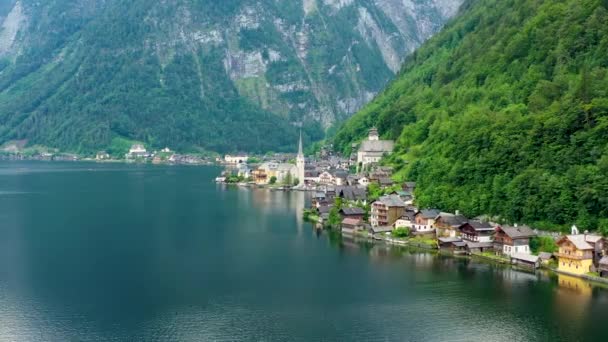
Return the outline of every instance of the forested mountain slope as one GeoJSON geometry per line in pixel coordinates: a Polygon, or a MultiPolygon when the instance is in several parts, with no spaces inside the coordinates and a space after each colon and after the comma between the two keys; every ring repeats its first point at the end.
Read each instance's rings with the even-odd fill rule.
{"type": "Polygon", "coordinates": [[[215,151],[293,149],[296,139],[296,125],[303,123],[309,138],[320,139],[324,130],[338,120],[343,120],[373,98],[394,75],[406,55],[437,31],[457,10],[462,0],[181,0],[160,1],[139,0],[1,0],[0,5],[0,143],[16,139],[28,139],[30,144],[40,144],[78,152],[93,151],[108,145],[117,137],[140,140],[157,147],[168,146],[178,149],[203,148],[215,151]]]}
{"type": "Polygon", "coordinates": [[[418,201],[421,206],[437,206],[446,210],[461,209],[468,215],[489,214],[499,215],[511,221],[566,226],[576,222],[583,229],[601,228],[608,230],[608,0],[471,0],[462,5],[462,13],[442,31],[407,59],[397,79],[386,90],[345,125],[334,140],[344,150],[364,135],[368,127],[377,125],[383,135],[397,140],[397,151],[388,161],[400,169],[398,176],[418,181],[418,201]]]}

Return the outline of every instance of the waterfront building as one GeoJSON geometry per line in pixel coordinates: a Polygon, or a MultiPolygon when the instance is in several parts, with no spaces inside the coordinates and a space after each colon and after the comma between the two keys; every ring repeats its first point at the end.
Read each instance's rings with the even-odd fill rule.
{"type": "Polygon", "coordinates": [[[578,275],[583,275],[592,271],[593,261],[593,255],[594,247],[586,241],[586,234],[579,234],[575,235],[565,235],[556,242],[560,250],[556,254],[558,261],[558,270],[578,275]]]}
{"type": "Polygon", "coordinates": [[[398,196],[392,195],[384,196],[377,200],[376,202],[372,203],[371,216],[370,222],[373,227],[388,226],[392,226],[398,219],[402,217],[405,211],[405,204],[398,196]]]}
{"type": "Polygon", "coordinates": [[[434,229],[435,218],[440,214],[439,210],[433,209],[423,209],[418,211],[415,215],[415,223],[413,228],[417,231],[424,231],[434,229]]]}
{"type": "Polygon", "coordinates": [[[378,131],[375,127],[369,130],[368,139],[362,142],[357,155],[357,162],[360,167],[364,168],[369,165],[376,164],[385,156],[393,152],[394,146],[394,142],[389,140],[380,140],[379,137],[378,131]]]}
{"type": "Polygon", "coordinates": [[[341,225],[341,231],[344,233],[348,234],[352,234],[356,232],[364,229],[363,221],[359,218],[355,218],[347,217],[342,220],[341,225]]]}
{"type": "Polygon", "coordinates": [[[105,151],[101,151],[96,154],[96,160],[100,161],[101,160],[106,160],[110,159],[110,155],[105,151]]]}
{"type": "Polygon", "coordinates": [[[497,226],[495,229],[494,248],[497,254],[502,254],[507,256],[511,256],[514,254],[530,254],[529,240],[537,234],[528,226],[497,226]]]}
{"type": "Polygon", "coordinates": [[[357,207],[349,207],[345,208],[340,209],[340,215],[344,218],[353,218],[361,220],[363,219],[365,215],[365,211],[361,208],[357,207]]]}
{"type": "Polygon", "coordinates": [[[249,157],[248,156],[243,154],[238,154],[240,155],[225,155],[224,160],[225,163],[235,165],[243,163],[247,163],[249,157]]]}
{"type": "Polygon", "coordinates": [[[434,223],[433,224],[439,237],[454,237],[458,236],[460,232],[459,229],[460,226],[468,221],[467,218],[462,215],[457,211],[453,214],[444,212],[440,212],[434,219],[434,223]]]}
{"type": "Polygon", "coordinates": [[[493,250],[494,247],[493,243],[494,227],[488,223],[474,220],[462,223],[458,229],[463,240],[467,246],[467,250],[469,253],[478,252],[483,252],[493,250]]]}
{"type": "Polygon", "coordinates": [[[269,184],[272,178],[275,177],[277,184],[282,184],[291,179],[292,183],[297,174],[297,169],[296,165],[285,163],[271,162],[267,162],[260,165],[257,170],[253,171],[251,175],[254,179],[255,183],[260,185],[269,184]]]}
{"type": "Polygon", "coordinates": [[[598,267],[598,272],[601,277],[608,277],[608,256],[605,256],[601,259],[600,259],[598,267]]]}
{"type": "Polygon", "coordinates": [[[149,157],[149,154],[145,148],[144,145],[140,144],[136,144],[132,145],[129,151],[125,157],[128,159],[142,158],[146,158],[149,157]]]}

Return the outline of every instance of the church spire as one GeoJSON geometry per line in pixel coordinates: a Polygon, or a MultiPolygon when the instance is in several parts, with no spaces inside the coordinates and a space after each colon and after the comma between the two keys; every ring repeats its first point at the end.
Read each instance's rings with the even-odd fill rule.
{"type": "Polygon", "coordinates": [[[298,155],[299,156],[303,156],[303,150],[302,135],[302,131],[300,130],[299,146],[298,155]]]}

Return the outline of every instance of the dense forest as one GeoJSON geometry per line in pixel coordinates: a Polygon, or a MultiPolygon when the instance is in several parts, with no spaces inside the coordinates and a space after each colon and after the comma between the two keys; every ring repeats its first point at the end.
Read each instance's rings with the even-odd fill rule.
{"type": "Polygon", "coordinates": [[[543,228],[564,229],[575,222],[583,230],[600,229],[608,234],[608,0],[470,0],[463,5],[461,14],[442,31],[407,59],[397,79],[380,95],[340,129],[335,138],[336,145],[347,152],[351,143],[361,139],[367,128],[377,125],[384,137],[397,140],[396,152],[386,162],[398,168],[397,177],[418,181],[417,199],[420,206],[462,211],[470,216],[490,213],[510,222],[527,223],[543,228]]]}

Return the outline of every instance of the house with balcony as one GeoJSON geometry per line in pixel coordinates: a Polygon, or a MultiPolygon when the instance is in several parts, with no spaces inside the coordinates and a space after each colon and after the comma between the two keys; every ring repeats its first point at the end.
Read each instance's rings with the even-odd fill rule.
{"type": "Polygon", "coordinates": [[[537,235],[529,226],[498,226],[495,228],[494,245],[494,249],[496,253],[511,257],[515,254],[530,254],[530,249],[529,244],[531,238],[537,235]]]}
{"type": "Polygon", "coordinates": [[[388,226],[392,226],[397,220],[403,216],[406,205],[398,196],[392,195],[387,196],[383,196],[372,204],[370,222],[373,227],[388,226]]]}
{"type": "Polygon", "coordinates": [[[460,225],[458,229],[460,235],[467,246],[467,251],[470,253],[492,251],[494,247],[493,243],[494,227],[486,222],[471,220],[460,225]]]}
{"type": "Polygon", "coordinates": [[[436,230],[438,237],[454,237],[458,236],[460,232],[458,228],[469,220],[457,211],[455,214],[443,212],[441,212],[435,217],[434,222],[434,227],[436,230]]]}
{"type": "Polygon", "coordinates": [[[556,242],[560,250],[555,254],[558,259],[558,271],[566,272],[577,275],[583,275],[592,271],[593,265],[593,257],[594,247],[586,241],[586,234],[579,234],[575,235],[565,235],[556,242]]]}

